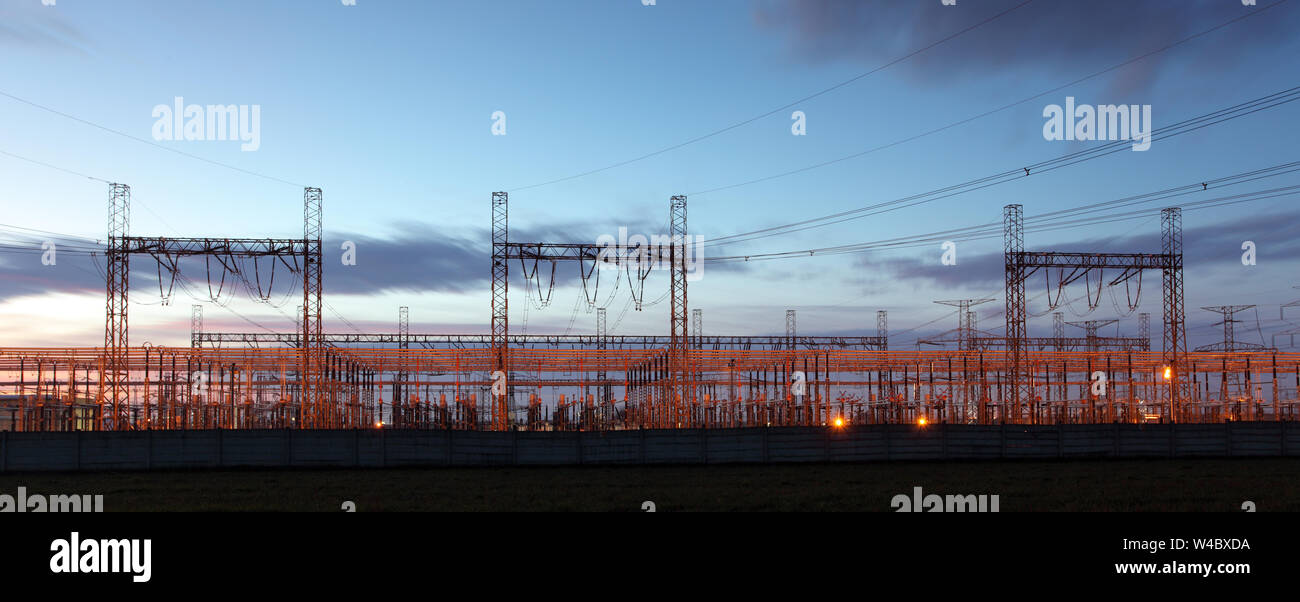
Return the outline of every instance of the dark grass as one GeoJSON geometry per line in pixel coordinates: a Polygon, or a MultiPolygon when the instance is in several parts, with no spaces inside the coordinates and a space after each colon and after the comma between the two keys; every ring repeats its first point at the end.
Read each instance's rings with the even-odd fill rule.
{"type": "Polygon", "coordinates": [[[927,494],[998,494],[1002,511],[1240,511],[1243,500],[1255,501],[1259,511],[1300,511],[1300,458],[1023,462],[935,462],[844,464],[688,466],[440,468],[349,470],[258,470],[0,475],[0,493],[14,495],[20,485],[35,494],[103,494],[107,511],[339,511],[344,500],[355,501],[358,511],[639,511],[643,501],[652,500],[661,511],[891,511],[890,498],[920,485],[927,494]]]}

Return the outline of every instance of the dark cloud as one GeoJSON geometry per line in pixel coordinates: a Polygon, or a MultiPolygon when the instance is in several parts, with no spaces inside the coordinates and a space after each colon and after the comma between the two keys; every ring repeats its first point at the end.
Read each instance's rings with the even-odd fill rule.
{"type": "Polygon", "coordinates": [[[41,241],[26,241],[23,246],[38,249],[31,252],[8,249],[0,259],[0,300],[16,297],[52,293],[76,293],[98,292],[103,294],[106,286],[102,271],[102,258],[97,268],[91,257],[83,254],[59,253],[56,246],[55,264],[51,266],[42,264],[41,241]]]}
{"type": "Polygon", "coordinates": [[[490,235],[484,231],[476,235],[462,236],[425,224],[408,224],[397,227],[389,237],[378,237],[341,233],[332,235],[325,243],[325,285],[327,293],[346,294],[374,294],[391,291],[410,292],[459,292],[475,288],[487,288],[490,284],[490,235]],[[342,265],[342,245],[345,239],[356,243],[356,266],[342,265]]]}
{"type": "MultiPolygon", "coordinates": [[[[992,72],[1029,71],[1036,74],[1075,75],[1119,63],[1217,25],[1258,7],[1243,7],[1240,2],[1219,0],[1104,0],[1066,1],[1039,0],[893,67],[914,81],[930,84],[978,78],[992,72]]],[[[871,68],[905,55],[1019,4],[1022,0],[959,1],[957,6],[944,6],[938,1],[901,2],[896,0],[768,0],[753,11],[757,24],[785,36],[795,56],[813,62],[852,60],[871,68]]],[[[1153,56],[1110,76],[1116,93],[1145,89],[1163,66],[1176,57],[1196,66],[1198,74],[1232,68],[1252,49],[1266,48],[1288,38],[1295,28],[1300,10],[1286,4],[1226,27],[1169,52],[1153,56]]]]}

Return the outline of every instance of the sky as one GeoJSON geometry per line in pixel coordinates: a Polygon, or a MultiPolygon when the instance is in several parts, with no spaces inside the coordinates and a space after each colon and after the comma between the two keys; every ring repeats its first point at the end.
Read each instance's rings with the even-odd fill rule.
{"type": "MultiPolygon", "coordinates": [[[[876,310],[888,310],[892,348],[956,327],[956,313],[936,299],[997,298],[979,307],[979,328],[997,336],[1004,329],[1001,235],[957,241],[955,263],[945,264],[943,238],[856,253],[801,253],[773,260],[718,260],[910,237],[1000,221],[1004,204],[1022,204],[1027,218],[1293,163],[1300,103],[1283,103],[1123,152],[835,223],[723,245],[709,241],[906,198],[1105,145],[1106,141],[1050,140],[1043,134],[1049,104],[1147,106],[1158,129],[1300,86],[1300,2],[1213,0],[975,0],[910,2],[833,0],[578,0],[530,1],[302,0],[0,0],[0,346],[102,345],[104,318],[103,258],[93,253],[106,239],[109,181],[132,186],[131,235],[183,237],[302,237],[302,187],[320,187],[324,193],[326,331],[396,332],[398,306],[409,306],[412,333],[487,333],[490,314],[490,201],[493,191],[509,191],[511,241],[595,243],[601,235],[665,233],[671,195],[688,195],[688,232],[705,240],[703,271],[689,285],[689,308],[703,310],[703,334],[781,334],[787,309],[797,310],[799,334],[875,334],[876,310]],[[171,107],[179,96],[184,105],[240,105],[258,113],[255,150],[244,140],[159,138],[158,105],[171,107]],[[344,242],[355,244],[355,265],[344,265],[344,242]],[[55,264],[45,265],[44,242],[55,243],[55,264]]],[[[1238,340],[1272,344],[1273,334],[1300,326],[1300,310],[1280,307],[1299,298],[1296,174],[1282,172],[1128,207],[1132,218],[1025,234],[1028,250],[1160,252],[1159,208],[1282,188],[1228,205],[1209,202],[1184,212],[1188,333],[1193,346],[1222,340],[1219,318],[1202,306],[1253,304],[1236,326],[1238,340]],[[1244,241],[1255,243],[1255,264],[1243,264],[1244,241]]],[[[253,265],[261,294],[199,262],[184,262],[175,287],[149,256],[132,258],[131,344],[188,345],[192,304],[203,305],[205,331],[291,332],[300,298],[291,274],[253,265]]],[[[611,334],[666,334],[668,277],[658,271],[645,280],[645,308],[636,312],[627,282],[609,273],[584,292],[576,264],[560,264],[549,296],[549,266],[541,267],[541,290],[530,290],[517,262],[511,266],[512,333],[594,333],[596,306],[607,307],[611,334]]],[[[1083,280],[1066,287],[1060,307],[1069,320],[1121,319],[1101,334],[1136,335],[1136,312],[1150,312],[1157,342],[1161,326],[1160,273],[1149,273],[1135,308],[1136,281],[1105,290],[1092,311],[1083,280]]],[[[1028,283],[1031,334],[1049,336],[1056,275],[1037,274],[1028,283]]]]}

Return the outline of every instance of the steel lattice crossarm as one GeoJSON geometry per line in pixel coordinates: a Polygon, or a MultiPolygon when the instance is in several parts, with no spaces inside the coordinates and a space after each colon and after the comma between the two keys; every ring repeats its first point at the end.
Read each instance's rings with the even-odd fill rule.
{"type": "MultiPolygon", "coordinates": [[[[1003,235],[1004,241],[1006,345],[1010,366],[1007,377],[1009,394],[1007,412],[1001,418],[1002,422],[1022,422],[1028,410],[1030,420],[1038,419],[1038,408],[1025,362],[1028,344],[1026,286],[1027,277],[1040,268],[1057,268],[1060,274],[1058,288],[1085,276],[1094,270],[1119,272],[1110,282],[1111,286],[1138,277],[1140,299],[1140,275],[1147,270],[1160,270],[1162,274],[1162,301],[1165,330],[1161,356],[1169,370],[1170,380],[1166,389],[1167,416],[1180,416],[1179,400],[1191,394],[1191,384],[1185,377],[1182,367],[1187,353],[1184,301],[1182,216],[1179,207],[1161,209],[1161,253],[1114,253],[1030,252],[1025,250],[1023,205],[1011,204],[1003,207],[1003,235]]],[[[1102,288],[1099,283],[1096,294],[1100,296],[1102,288]]]]}
{"type": "Polygon", "coordinates": [[[1028,252],[1022,251],[1011,254],[1021,268],[1070,268],[1093,269],[1121,269],[1123,274],[1111,282],[1116,285],[1139,270],[1150,269],[1167,269],[1181,266],[1181,258],[1164,254],[1081,253],[1069,252],[1028,252]]]}
{"type": "Polygon", "coordinates": [[[307,251],[307,241],[302,239],[188,238],[154,237],[123,237],[122,253],[174,256],[205,256],[266,257],[270,256],[283,258],[304,255],[307,251]]]}
{"type": "Polygon", "coordinates": [[[1199,346],[1195,348],[1195,352],[1232,352],[1243,351],[1260,352],[1275,351],[1275,349],[1264,345],[1253,343],[1237,341],[1229,343],[1221,342],[1199,346]]]}
{"type": "Polygon", "coordinates": [[[302,275],[303,295],[302,328],[298,370],[303,376],[297,395],[303,426],[325,425],[326,415],[332,412],[319,394],[322,370],[325,366],[321,341],[322,251],[322,194],[319,188],[304,188],[304,234],[302,239],[198,238],[141,237],[129,235],[130,215],[130,186],[115,183],[110,185],[108,242],[105,252],[107,301],[102,376],[104,384],[101,394],[108,411],[99,414],[100,428],[123,429],[139,425],[127,417],[129,369],[128,300],[131,255],[151,255],[161,270],[166,269],[174,280],[180,272],[178,257],[202,257],[216,259],[225,271],[243,277],[239,264],[231,260],[238,257],[275,257],[292,271],[302,275]]]}
{"type": "MultiPolygon", "coordinates": [[[[1137,337],[1096,337],[1092,339],[1085,337],[1030,337],[1023,340],[1026,347],[1042,350],[1051,348],[1066,351],[1085,349],[1093,345],[1099,350],[1119,350],[1150,351],[1150,340],[1137,337]]],[[[974,349],[993,349],[1004,348],[1008,345],[1006,337],[976,337],[971,340],[974,349]]]]}
{"type": "MultiPolygon", "coordinates": [[[[667,262],[669,258],[669,244],[638,247],[630,245],[624,247],[587,243],[504,243],[507,259],[550,261],[574,260],[579,261],[601,261],[609,264],[620,265],[645,261],[656,262],[667,262]]],[[[669,243],[680,247],[684,244],[681,240],[669,243]]]]}
{"type": "MultiPolygon", "coordinates": [[[[643,243],[640,237],[603,243],[597,238],[597,244],[575,243],[513,243],[509,241],[508,192],[493,192],[492,197],[492,255],[491,345],[496,371],[508,374],[511,365],[509,329],[509,264],[512,259],[534,262],[531,273],[525,264],[523,271],[526,279],[538,278],[537,264],[542,261],[552,261],[552,288],[555,262],[565,260],[578,261],[585,291],[588,278],[594,274],[599,279],[598,264],[635,267],[642,287],[652,269],[667,267],[670,275],[670,334],[667,350],[670,360],[668,386],[664,394],[673,400],[672,404],[691,402],[692,389],[689,385],[687,281],[687,271],[691,264],[686,223],[687,196],[677,195],[670,198],[669,217],[669,234],[647,237],[643,243]],[[589,270],[582,264],[586,260],[593,262],[589,270]]],[[[493,394],[493,427],[505,430],[509,419],[507,405],[511,395],[508,389],[505,394],[493,394]]],[[[644,292],[643,287],[641,298],[633,291],[637,309],[641,309],[644,292]]],[[[681,408],[673,407],[669,414],[677,415],[681,408]]],[[[535,282],[540,296],[541,279],[535,282]]],[[[632,285],[632,274],[628,273],[629,285],[632,285]]]]}
{"type": "MultiPolygon", "coordinates": [[[[340,333],[323,335],[324,343],[332,345],[399,345],[405,342],[427,348],[446,346],[457,348],[472,346],[489,346],[492,341],[491,335],[455,334],[387,334],[340,333]]],[[[790,339],[780,336],[714,336],[694,336],[691,344],[702,349],[774,349],[787,347],[790,339]]],[[[196,341],[217,346],[228,343],[244,344],[254,346],[265,344],[296,346],[299,340],[297,333],[217,333],[203,332],[193,335],[196,341]]],[[[601,346],[602,338],[598,335],[509,335],[509,341],[512,346],[593,349],[601,346]]],[[[797,346],[803,348],[882,349],[884,344],[881,337],[867,336],[799,336],[795,341],[797,346]]],[[[608,335],[603,338],[603,344],[612,349],[636,348],[641,349],[665,348],[670,342],[670,337],[659,335],[608,335]]]]}

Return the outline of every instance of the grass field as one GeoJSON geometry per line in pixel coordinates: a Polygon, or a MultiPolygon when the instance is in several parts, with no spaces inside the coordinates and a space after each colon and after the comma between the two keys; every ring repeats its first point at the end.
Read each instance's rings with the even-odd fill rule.
{"type": "Polygon", "coordinates": [[[21,485],[31,494],[103,494],[107,511],[339,511],[344,501],[354,501],[358,511],[640,511],[643,501],[654,501],[658,511],[891,511],[890,498],[920,485],[927,494],[998,494],[1002,511],[1240,511],[1243,501],[1254,501],[1259,511],[1300,510],[1300,459],[1272,459],[1028,462],[946,462],[783,465],[376,469],[372,470],[274,470],[0,475],[0,493],[14,495],[21,485]]]}

